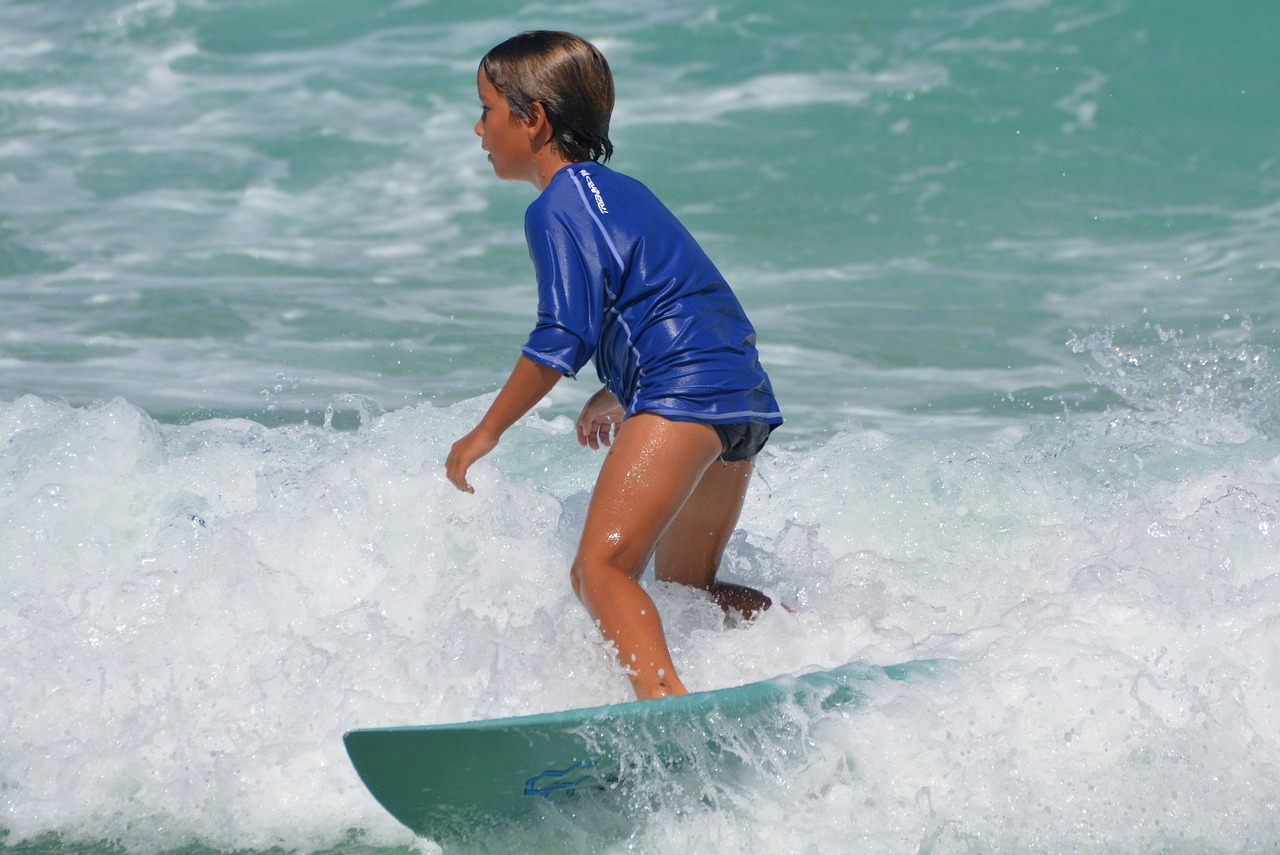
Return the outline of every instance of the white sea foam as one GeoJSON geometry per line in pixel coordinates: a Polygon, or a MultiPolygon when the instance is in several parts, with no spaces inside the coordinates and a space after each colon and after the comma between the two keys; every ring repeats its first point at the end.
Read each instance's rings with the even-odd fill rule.
{"type": "Polygon", "coordinates": [[[808,73],[766,74],[719,86],[699,86],[687,80],[676,86],[668,85],[659,90],[636,92],[629,102],[619,105],[615,122],[619,127],[675,123],[702,123],[734,113],[768,111],[817,105],[856,107],[863,105],[872,95],[883,93],[927,91],[947,84],[947,72],[942,66],[924,64],[872,74],[860,71],[834,70],[808,73]]]}
{"type": "MultiPolygon", "coordinates": [[[[340,735],[347,727],[475,719],[625,700],[629,689],[567,587],[566,569],[597,459],[573,443],[569,421],[532,419],[475,469],[476,496],[455,493],[438,469],[448,442],[475,419],[485,401],[382,413],[366,406],[358,432],[225,421],[163,427],[120,399],[82,410],[26,397],[2,408],[6,595],[0,631],[15,656],[3,662],[5,821],[14,841],[55,830],[72,839],[116,839],[143,851],[198,840],[218,848],[333,845],[355,826],[380,843],[407,839],[365,795],[343,756],[340,735]]],[[[875,688],[861,708],[813,715],[806,747],[739,791],[711,796],[717,809],[692,826],[674,790],[659,789],[637,839],[776,851],[790,838],[822,850],[856,832],[875,851],[949,850],[980,838],[1005,849],[1042,848],[1052,842],[1135,850],[1199,840],[1212,847],[1276,836],[1275,808],[1263,797],[1279,758],[1280,592],[1272,558],[1280,497],[1280,460],[1253,446],[1152,445],[1152,428],[1136,422],[1119,431],[1100,419],[1071,428],[1047,426],[1012,443],[946,445],[850,431],[807,451],[767,451],[724,570],[793,605],[744,628],[727,627],[708,600],[678,588],[653,587],[684,679],[699,690],[850,661],[945,660],[935,675],[875,688]]]]}

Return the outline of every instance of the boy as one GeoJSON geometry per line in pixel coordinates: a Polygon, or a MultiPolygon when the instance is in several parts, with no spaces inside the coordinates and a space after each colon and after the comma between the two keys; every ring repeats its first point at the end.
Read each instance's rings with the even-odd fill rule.
{"type": "Polygon", "coordinates": [[[576,424],[580,445],[608,449],[594,490],[571,575],[573,587],[628,671],[638,700],[688,693],[674,670],[657,610],[638,581],[652,556],[657,579],[706,589],[721,606],[750,618],[772,604],[761,591],[716,580],[720,560],[740,514],[756,456],[782,417],[755,347],[755,332],[732,291],[687,230],[643,185],[602,165],[613,153],[607,130],[614,102],[613,80],[606,60],[594,46],[573,34],[541,31],[517,35],[489,51],[476,75],[482,112],[475,129],[498,177],[531,182],[541,193],[526,211],[526,235],[539,286],[538,321],[513,371],[479,425],[453,445],[446,462],[447,478],[462,491],[474,492],[465,477],[470,465],[496,447],[501,434],[540,401],[562,376],[573,376],[591,359],[604,386],[585,404],[576,424]]]}

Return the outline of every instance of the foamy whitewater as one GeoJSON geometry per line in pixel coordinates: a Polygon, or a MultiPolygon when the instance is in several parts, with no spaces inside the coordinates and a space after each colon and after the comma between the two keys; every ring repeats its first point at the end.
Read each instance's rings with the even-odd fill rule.
{"type": "MultiPolygon", "coordinates": [[[[571,421],[594,386],[564,381],[473,470],[476,495],[460,495],[442,476],[446,449],[481,416],[532,324],[535,296],[520,223],[532,190],[496,181],[473,136],[475,63],[488,47],[520,28],[574,28],[606,49],[619,82],[615,167],[649,182],[703,242],[747,305],[788,421],[766,448],[722,574],[763,588],[793,608],[736,625],[700,594],[651,582],[684,683],[698,691],[846,664],[935,661],[932,672],[869,682],[858,705],[797,711],[792,737],[744,757],[744,775],[701,785],[655,776],[622,836],[567,830],[562,851],[672,853],[1273,853],[1280,850],[1280,303],[1280,100],[1271,41],[1280,7],[1254,0],[1224,9],[1141,0],[1042,2],[580,4],[151,0],[87,10],[74,0],[0,3],[0,662],[0,847],[24,853],[438,852],[387,816],[355,777],[340,740],[346,729],[501,717],[629,700],[629,685],[569,588],[567,572],[600,457],[576,445],[571,421]]],[[[475,841],[477,851],[520,850],[510,838],[475,841]]]]}

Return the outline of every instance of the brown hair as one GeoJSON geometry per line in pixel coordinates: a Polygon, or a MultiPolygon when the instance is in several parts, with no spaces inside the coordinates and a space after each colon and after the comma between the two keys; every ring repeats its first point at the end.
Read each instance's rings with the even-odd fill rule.
{"type": "Polygon", "coordinates": [[[607,161],[613,153],[613,145],[607,134],[615,97],[613,79],[607,61],[594,45],[571,33],[551,31],[533,31],[519,34],[492,48],[481,61],[480,67],[498,92],[505,98],[512,113],[526,121],[530,121],[533,102],[541,103],[553,132],[552,141],[563,156],[570,161],[607,161]]]}

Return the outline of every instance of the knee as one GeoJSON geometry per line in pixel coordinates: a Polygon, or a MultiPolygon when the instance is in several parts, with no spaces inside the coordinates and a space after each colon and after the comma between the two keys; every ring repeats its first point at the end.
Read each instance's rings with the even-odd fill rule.
{"type": "Polygon", "coordinates": [[[717,603],[726,611],[735,610],[741,613],[744,619],[750,620],[772,607],[772,599],[762,592],[747,586],[717,581],[708,589],[717,603]]]}
{"type": "Polygon", "coordinates": [[[580,601],[586,602],[589,597],[614,583],[620,576],[638,578],[641,573],[635,572],[628,562],[619,559],[618,555],[598,554],[590,550],[580,550],[570,567],[570,581],[573,591],[580,601]]]}
{"type": "Polygon", "coordinates": [[[598,589],[600,581],[605,577],[609,568],[607,562],[598,561],[579,553],[570,567],[570,583],[576,597],[581,601],[585,603],[593,590],[598,589]]]}

